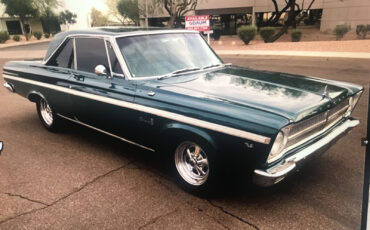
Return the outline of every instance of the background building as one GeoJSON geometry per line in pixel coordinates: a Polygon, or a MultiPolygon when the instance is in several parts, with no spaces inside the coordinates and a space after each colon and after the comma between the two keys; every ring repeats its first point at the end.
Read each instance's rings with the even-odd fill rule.
{"type": "Polygon", "coordinates": [[[24,34],[25,30],[28,33],[33,31],[37,31],[44,32],[42,24],[40,19],[30,19],[26,20],[25,24],[25,28],[22,28],[21,22],[20,22],[19,18],[15,17],[11,17],[4,13],[5,9],[4,5],[0,4],[0,31],[7,31],[11,35],[19,35],[24,34]]]}
{"type": "MultiPolygon", "coordinates": [[[[226,1],[222,0],[198,0],[198,4],[196,10],[187,15],[211,15],[211,25],[221,28],[223,34],[235,34],[237,26],[244,24],[255,24],[261,27],[275,9],[271,0],[230,0],[226,1]]],[[[370,0],[315,0],[307,16],[301,25],[314,26],[319,27],[321,31],[332,30],[337,24],[349,24],[353,28],[360,24],[370,24],[370,0]]],[[[168,19],[168,15],[165,9],[161,9],[152,5],[153,0],[139,0],[140,8],[144,9],[146,1],[148,2],[148,21],[150,26],[165,26],[168,19]]],[[[297,0],[297,3],[305,9],[312,0],[297,0]]],[[[284,0],[278,0],[279,9],[286,5],[284,0]]],[[[141,15],[141,20],[144,25],[145,16],[141,15]]],[[[285,20],[283,15],[282,20],[285,20]]]]}

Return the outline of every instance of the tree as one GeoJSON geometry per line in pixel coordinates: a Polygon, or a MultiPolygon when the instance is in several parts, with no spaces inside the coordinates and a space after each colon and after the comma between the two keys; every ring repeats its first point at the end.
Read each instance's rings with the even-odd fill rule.
{"type": "Polygon", "coordinates": [[[156,0],[159,4],[164,6],[170,17],[168,24],[168,27],[176,27],[179,21],[178,21],[181,17],[185,16],[185,14],[191,11],[195,11],[198,1],[199,0],[156,0]]]}
{"type": "Polygon", "coordinates": [[[110,15],[111,16],[122,24],[126,24],[128,22],[127,18],[123,17],[118,10],[118,8],[117,8],[119,0],[106,0],[105,3],[108,9],[108,15],[110,15]]]}
{"type": "Polygon", "coordinates": [[[90,15],[91,19],[91,26],[93,27],[102,26],[106,26],[108,23],[108,18],[102,14],[102,12],[92,7],[90,15]]]}
{"type": "Polygon", "coordinates": [[[123,18],[128,18],[134,22],[136,24],[140,23],[139,22],[139,11],[138,0],[119,0],[117,5],[117,9],[120,14],[123,18]]]}
{"type": "Polygon", "coordinates": [[[5,6],[5,13],[6,13],[10,16],[18,16],[20,20],[22,27],[23,30],[27,40],[29,40],[29,32],[28,34],[25,28],[25,20],[29,17],[36,17],[40,14],[33,0],[0,0],[5,6]]]}
{"type": "Polygon", "coordinates": [[[67,10],[60,12],[59,17],[59,21],[62,25],[63,24],[67,26],[67,29],[69,29],[69,25],[71,24],[75,24],[76,22],[77,15],[73,13],[68,10],[67,10]]]}
{"type": "Polygon", "coordinates": [[[310,0],[310,4],[308,5],[306,9],[304,9],[304,0],[302,1],[302,5],[300,6],[296,2],[296,0],[285,0],[285,5],[280,11],[276,0],[271,0],[274,5],[275,13],[274,11],[271,17],[270,17],[266,23],[266,25],[271,26],[276,25],[280,19],[284,12],[288,14],[287,20],[284,23],[283,27],[273,36],[270,42],[273,42],[280,38],[280,37],[288,31],[289,27],[297,28],[296,27],[296,25],[300,23],[304,18],[306,14],[307,11],[310,10],[315,0],[310,0]]]}
{"type": "Polygon", "coordinates": [[[53,14],[52,9],[54,9],[62,5],[62,3],[58,0],[33,0],[35,5],[39,12],[39,15],[42,16],[47,16],[53,14]]]}

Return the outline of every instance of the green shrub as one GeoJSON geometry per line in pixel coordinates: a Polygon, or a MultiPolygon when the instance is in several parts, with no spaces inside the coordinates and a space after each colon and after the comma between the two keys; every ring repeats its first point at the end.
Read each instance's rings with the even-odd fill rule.
{"type": "Polygon", "coordinates": [[[50,36],[50,34],[49,33],[45,33],[44,36],[45,38],[49,38],[50,36]]]}
{"type": "Polygon", "coordinates": [[[35,31],[34,33],[33,31],[33,36],[38,40],[40,40],[42,36],[42,33],[39,31],[35,31]]]}
{"type": "Polygon", "coordinates": [[[359,39],[360,38],[365,39],[367,35],[368,32],[370,32],[370,25],[369,25],[359,24],[361,25],[357,25],[356,29],[356,33],[359,39]]]}
{"type": "Polygon", "coordinates": [[[275,32],[275,28],[273,27],[262,27],[260,30],[260,35],[263,39],[265,43],[269,43],[272,42],[272,38],[275,32]]]}
{"type": "Polygon", "coordinates": [[[250,43],[249,42],[255,38],[257,32],[257,28],[254,26],[241,26],[237,29],[237,33],[239,37],[246,45],[250,43]]]}
{"type": "Polygon", "coordinates": [[[221,35],[221,30],[219,29],[214,29],[213,32],[212,36],[215,41],[216,39],[216,41],[220,39],[221,35]]]}
{"type": "Polygon", "coordinates": [[[302,35],[302,31],[298,29],[295,29],[291,31],[291,38],[292,42],[299,42],[301,39],[302,35]]]}
{"type": "Polygon", "coordinates": [[[19,40],[20,42],[21,38],[19,35],[14,35],[12,38],[13,40],[18,42],[19,40]]]}
{"type": "Polygon", "coordinates": [[[0,43],[4,43],[8,40],[10,39],[9,33],[6,31],[0,31],[0,43]]]}
{"type": "Polygon", "coordinates": [[[345,24],[340,24],[342,25],[336,25],[336,27],[334,29],[334,34],[336,35],[336,39],[338,40],[342,39],[347,32],[349,32],[350,28],[349,26],[345,24]]]}

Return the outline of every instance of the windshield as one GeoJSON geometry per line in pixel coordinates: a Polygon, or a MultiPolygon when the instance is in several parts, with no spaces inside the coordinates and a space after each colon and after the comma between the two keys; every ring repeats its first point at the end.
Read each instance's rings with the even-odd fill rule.
{"type": "Polygon", "coordinates": [[[134,36],[118,38],[117,42],[129,68],[133,78],[160,76],[166,75],[181,70],[191,69],[195,70],[212,65],[218,65],[222,63],[220,59],[216,56],[206,43],[204,39],[198,34],[182,33],[177,34],[162,34],[134,36]]]}

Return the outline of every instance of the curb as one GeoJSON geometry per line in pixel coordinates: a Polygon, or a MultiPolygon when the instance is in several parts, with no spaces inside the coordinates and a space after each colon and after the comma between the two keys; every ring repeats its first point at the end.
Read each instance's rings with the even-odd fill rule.
{"type": "Polygon", "coordinates": [[[370,53],[360,52],[333,52],[311,51],[277,51],[257,50],[215,50],[218,55],[248,55],[281,56],[288,56],[309,57],[325,57],[346,58],[370,59],[370,53]]]}
{"type": "Polygon", "coordinates": [[[32,41],[19,43],[17,42],[8,44],[4,44],[0,45],[0,50],[3,49],[13,47],[21,46],[25,46],[35,44],[37,44],[49,42],[51,41],[51,39],[47,39],[47,40],[36,41],[32,41]]]}

